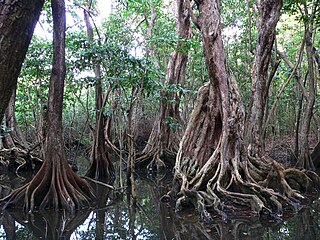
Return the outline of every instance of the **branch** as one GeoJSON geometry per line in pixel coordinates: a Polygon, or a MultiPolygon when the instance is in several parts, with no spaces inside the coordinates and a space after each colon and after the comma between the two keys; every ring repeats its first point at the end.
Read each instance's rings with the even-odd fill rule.
{"type": "Polygon", "coordinates": [[[252,39],[252,29],[251,31],[252,25],[252,21],[250,7],[250,0],[247,0],[247,4],[248,20],[248,24],[249,40],[249,52],[253,54],[254,54],[253,50],[252,39]]]}
{"type": "Polygon", "coordinates": [[[140,25],[141,25],[145,20],[147,24],[147,19],[145,17],[140,20],[135,28],[136,31],[140,25]]]}
{"type": "Polygon", "coordinates": [[[90,181],[97,184],[101,185],[108,188],[112,190],[114,190],[116,189],[112,186],[108,184],[104,183],[100,181],[95,180],[85,176],[80,177],[88,181],[90,181]]]}
{"type": "Polygon", "coordinates": [[[201,29],[198,19],[195,15],[191,7],[191,5],[190,0],[186,0],[187,6],[187,8],[191,17],[192,21],[199,30],[201,31],[201,29]]]}
{"type": "MultiPolygon", "coordinates": [[[[297,62],[292,71],[287,81],[283,84],[278,93],[275,100],[273,105],[268,116],[263,129],[262,134],[265,135],[267,127],[269,123],[274,111],[278,101],[279,100],[281,95],[285,89],[288,84],[291,80],[296,72],[298,67],[300,64],[302,60],[302,54],[304,49],[305,41],[305,37],[302,42],[300,50],[299,55],[297,62]]],[[[300,84],[299,80],[298,83],[300,84]]],[[[303,87],[302,90],[303,88],[305,92],[305,90],[303,87]]],[[[277,51],[278,53],[278,50],[277,51]]]]}
{"type": "Polygon", "coordinates": [[[288,59],[287,55],[286,55],[282,52],[277,49],[277,51],[276,51],[279,56],[284,60],[291,69],[294,69],[294,64],[288,59]]]}
{"type": "Polygon", "coordinates": [[[95,29],[98,36],[99,40],[101,40],[101,37],[98,29],[92,16],[90,10],[87,9],[81,6],[77,6],[80,8],[87,14],[88,14],[88,15],[91,19],[95,29]]]}

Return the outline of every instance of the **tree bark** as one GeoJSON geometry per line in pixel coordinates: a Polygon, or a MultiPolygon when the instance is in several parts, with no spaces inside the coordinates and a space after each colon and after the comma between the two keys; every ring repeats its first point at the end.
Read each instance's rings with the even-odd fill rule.
{"type": "MultiPolygon", "coordinates": [[[[244,109],[237,84],[228,69],[221,33],[220,14],[220,2],[215,0],[201,0],[196,2],[198,16],[189,8],[190,14],[196,26],[201,30],[204,54],[210,82],[199,90],[196,104],[181,142],[177,156],[174,171],[174,184],[172,193],[176,200],[176,210],[192,205],[197,208],[204,220],[213,220],[207,209],[213,209],[224,217],[228,214],[228,210],[237,207],[262,214],[267,214],[277,217],[282,214],[283,205],[288,205],[297,210],[300,204],[305,198],[301,193],[308,192],[315,192],[319,182],[319,178],[314,172],[303,172],[296,169],[284,169],[279,163],[265,157],[258,157],[250,155],[253,151],[244,152],[243,136],[244,132],[244,109]]],[[[261,1],[263,6],[270,1],[261,1]]],[[[269,4],[270,9],[274,9],[271,3],[269,4]]],[[[260,100],[265,98],[262,93],[260,100]]],[[[272,16],[277,15],[271,11],[272,16]]]]}
{"type": "Polygon", "coordinates": [[[280,12],[283,1],[263,0],[265,1],[260,1],[259,10],[260,15],[258,23],[259,34],[255,54],[252,75],[252,92],[250,113],[248,119],[248,126],[246,129],[246,135],[245,139],[250,149],[252,156],[262,156],[264,153],[263,132],[262,133],[263,127],[264,111],[269,89],[267,85],[269,63],[270,63],[272,49],[275,38],[275,32],[277,23],[280,17],[280,12]]]}
{"type": "MultiPolygon", "coordinates": [[[[303,114],[303,118],[301,121],[299,140],[298,157],[297,166],[303,168],[310,170],[314,170],[315,168],[309,152],[309,137],[312,115],[313,117],[313,112],[315,101],[315,68],[314,57],[315,59],[313,48],[312,31],[313,27],[312,20],[314,16],[309,20],[305,22],[305,45],[307,57],[308,67],[308,77],[309,95],[308,93],[305,109],[303,114]]],[[[305,7],[305,13],[307,17],[308,14],[307,6],[303,6],[305,7]]]]}
{"type": "Polygon", "coordinates": [[[16,1],[10,0],[0,1],[0,80],[0,122],[1,122],[13,91],[16,87],[18,77],[30,42],[33,34],[34,28],[39,18],[42,7],[44,3],[44,0],[22,0],[16,1]]]}
{"type": "MultiPolygon", "coordinates": [[[[142,156],[137,160],[138,162],[144,159],[148,159],[153,155],[153,159],[151,163],[157,165],[158,167],[166,164],[159,158],[174,158],[179,148],[179,143],[182,136],[182,128],[181,130],[182,121],[179,110],[180,100],[178,92],[171,90],[164,90],[161,95],[162,95],[160,106],[160,113],[157,120],[155,122],[147,144],[142,153],[142,156]]],[[[167,69],[165,85],[172,86],[184,83],[188,58],[188,48],[186,42],[191,36],[190,18],[186,2],[182,0],[177,0],[177,30],[179,39],[175,50],[171,55],[167,67],[167,69]]]]}
{"type": "Polygon", "coordinates": [[[11,148],[18,147],[24,149],[22,150],[27,150],[28,148],[28,144],[19,127],[16,119],[15,112],[15,111],[16,89],[14,89],[4,116],[4,124],[8,131],[5,135],[4,138],[4,147],[7,148],[11,148]]]}
{"type": "Polygon", "coordinates": [[[77,209],[88,207],[94,202],[95,198],[88,184],[73,172],[66,159],[62,134],[62,113],[63,103],[64,83],[66,71],[65,56],[65,35],[66,27],[65,4],[64,0],[52,0],[53,30],[53,62],[49,89],[48,106],[48,130],[45,147],[46,149],[45,156],[46,160],[31,182],[15,190],[9,195],[1,201],[5,208],[12,207],[23,207],[25,211],[31,212],[38,207],[42,209],[48,208],[53,209],[64,209],[70,212],[74,212],[77,209]]]}
{"type": "MultiPolygon", "coordinates": [[[[114,171],[112,163],[109,158],[107,152],[105,142],[106,142],[105,133],[106,119],[103,113],[104,103],[103,96],[103,92],[101,78],[101,68],[97,63],[94,67],[95,80],[95,84],[96,124],[93,143],[92,150],[90,157],[90,166],[86,174],[87,177],[93,178],[100,181],[107,182],[114,178],[114,171]]],[[[89,1],[87,6],[84,12],[84,16],[89,42],[93,41],[94,34],[90,19],[91,1],[89,1]]]]}

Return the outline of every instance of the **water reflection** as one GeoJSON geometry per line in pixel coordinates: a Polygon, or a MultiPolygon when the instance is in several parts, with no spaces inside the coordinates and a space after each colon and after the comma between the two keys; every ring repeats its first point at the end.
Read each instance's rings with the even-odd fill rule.
{"type": "Polygon", "coordinates": [[[4,211],[4,220],[8,217],[14,221],[9,220],[9,224],[5,221],[3,223],[7,238],[8,239],[26,239],[25,235],[27,232],[27,236],[34,236],[30,239],[69,239],[75,230],[88,218],[89,212],[78,212],[73,215],[67,214],[63,211],[49,212],[51,211],[37,212],[31,215],[32,214],[21,214],[21,211],[9,211],[11,212],[4,211]],[[18,233],[16,234],[11,230],[15,228],[18,233]],[[9,228],[9,231],[5,230],[9,228]]]}
{"type": "MultiPolygon", "coordinates": [[[[70,215],[63,211],[53,212],[48,211],[36,213],[32,215],[24,214],[20,211],[2,211],[0,218],[0,239],[127,239],[175,239],[179,240],[192,239],[284,239],[320,239],[319,213],[320,211],[319,202],[315,202],[311,207],[305,209],[298,214],[283,222],[279,223],[262,220],[254,216],[231,218],[226,220],[216,217],[212,224],[203,224],[192,210],[176,215],[169,203],[163,203],[159,201],[160,197],[170,189],[171,179],[166,176],[151,177],[144,173],[137,179],[137,205],[133,205],[127,195],[116,195],[99,185],[94,186],[98,192],[99,199],[96,210],[78,211],[75,215],[70,215]]],[[[12,186],[17,187],[16,183],[7,178],[3,178],[0,182],[0,195],[4,196],[12,186]]]]}

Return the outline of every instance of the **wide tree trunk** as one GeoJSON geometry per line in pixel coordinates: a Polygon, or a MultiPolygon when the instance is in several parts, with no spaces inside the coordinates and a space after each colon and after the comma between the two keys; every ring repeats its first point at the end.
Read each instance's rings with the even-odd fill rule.
{"type": "Polygon", "coordinates": [[[0,80],[0,121],[1,123],[5,111],[8,105],[9,101],[14,89],[16,88],[17,80],[30,42],[33,34],[34,28],[39,18],[41,10],[45,0],[7,0],[0,2],[0,80]]]}
{"type": "MultiPolygon", "coordinates": [[[[159,158],[174,158],[178,150],[180,141],[182,136],[182,122],[179,109],[180,103],[180,98],[178,92],[171,89],[167,90],[164,90],[161,95],[160,112],[157,119],[155,120],[154,125],[147,144],[140,157],[136,160],[140,162],[146,159],[154,158],[151,162],[150,167],[154,164],[158,166],[165,165],[165,163],[159,158]]],[[[171,55],[167,67],[166,79],[165,84],[170,87],[177,86],[184,83],[188,58],[188,48],[186,42],[191,36],[190,17],[187,8],[187,3],[182,0],[176,0],[177,8],[177,30],[179,39],[175,50],[171,55]]]]}
{"type": "Polygon", "coordinates": [[[41,209],[49,208],[54,209],[64,209],[72,213],[77,209],[91,206],[95,198],[88,184],[73,172],[66,159],[64,148],[64,143],[62,137],[62,112],[63,104],[64,82],[66,72],[65,55],[65,32],[66,28],[65,5],[64,0],[52,0],[53,30],[53,46],[54,50],[51,76],[49,89],[48,108],[48,132],[46,138],[45,160],[41,168],[31,182],[15,190],[8,196],[1,201],[5,208],[10,207],[23,207],[25,211],[31,212],[38,207],[41,209]]]}
{"type": "MultiPolygon", "coordinates": [[[[283,205],[291,205],[296,211],[301,200],[305,199],[302,194],[292,189],[289,183],[295,183],[294,187],[302,192],[314,191],[319,180],[318,176],[311,172],[301,172],[295,169],[286,170],[278,163],[269,159],[247,155],[244,151],[243,137],[244,127],[244,109],[237,85],[227,66],[221,33],[220,14],[220,2],[216,0],[203,0],[195,2],[198,10],[197,18],[190,6],[189,10],[195,24],[201,31],[204,51],[210,82],[199,90],[197,101],[186,130],[181,142],[175,165],[174,186],[172,194],[176,197],[176,211],[185,206],[192,205],[198,208],[203,218],[210,220],[211,216],[206,209],[212,208],[224,217],[230,208],[240,207],[257,213],[282,214],[283,205]]],[[[263,6],[267,1],[260,1],[263,6]]],[[[273,9],[269,2],[269,9],[273,9]]]]}

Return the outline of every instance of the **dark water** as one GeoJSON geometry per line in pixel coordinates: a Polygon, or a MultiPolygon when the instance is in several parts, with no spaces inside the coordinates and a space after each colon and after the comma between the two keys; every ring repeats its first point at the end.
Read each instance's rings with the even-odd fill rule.
{"type": "MultiPolygon", "coordinates": [[[[0,239],[120,239],[175,239],[179,240],[192,239],[273,239],[299,239],[307,240],[320,239],[320,206],[319,201],[315,201],[313,205],[304,209],[298,214],[278,223],[265,221],[253,216],[244,216],[223,221],[218,216],[212,224],[203,224],[193,210],[178,215],[173,212],[169,204],[160,202],[159,199],[169,188],[171,180],[165,177],[149,177],[145,175],[137,178],[136,184],[138,200],[136,208],[128,199],[125,193],[121,195],[101,194],[100,210],[88,211],[80,211],[71,216],[62,211],[37,213],[30,215],[24,214],[20,211],[3,211],[0,216],[0,239]]],[[[16,187],[19,181],[15,178],[11,179],[3,175],[0,180],[0,192],[2,197],[8,192],[10,187],[16,187]]]]}

